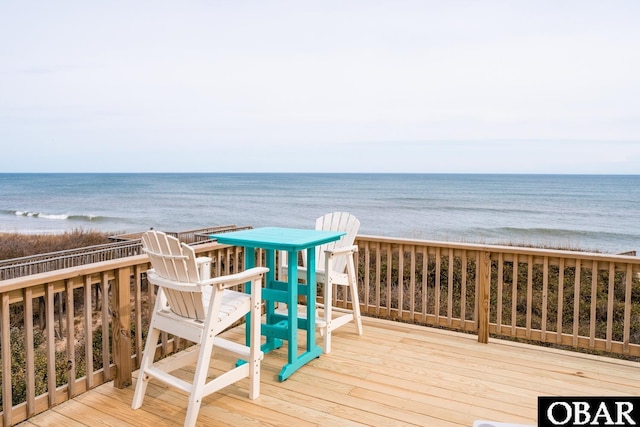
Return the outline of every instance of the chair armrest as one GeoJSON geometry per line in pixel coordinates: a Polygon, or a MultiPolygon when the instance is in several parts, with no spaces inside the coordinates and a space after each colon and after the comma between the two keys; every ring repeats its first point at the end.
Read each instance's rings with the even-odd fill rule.
{"type": "Polygon", "coordinates": [[[201,282],[202,285],[218,285],[222,289],[223,289],[245,283],[256,279],[269,271],[269,269],[265,267],[255,267],[238,273],[214,278],[201,282]]]}
{"type": "Polygon", "coordinates": [[[203,256],[196,258],[196,264],[199,271],[201,281],[202,280],[206,280],[211,278],[211,268],[212,258],[203,256]]]}
{"type": "Polygon", "coordinates": [[[325,254],[329,256],[350,255],[358,251],[358,246],[356,245],[349,245],[351,246],[346,246],[338,248],[335,248],[331,250],[325,250],[325,254]]]}

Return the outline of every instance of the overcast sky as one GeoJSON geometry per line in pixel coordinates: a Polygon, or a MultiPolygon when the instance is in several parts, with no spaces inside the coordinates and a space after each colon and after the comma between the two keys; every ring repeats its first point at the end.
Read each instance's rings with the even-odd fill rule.
{"type": "Polygon", "coordinates": [[[55,1],[1,0],[0,15],[0,172],[304,172],[640,173],[640,1],[487,0],[355,1],[55,1]]]}

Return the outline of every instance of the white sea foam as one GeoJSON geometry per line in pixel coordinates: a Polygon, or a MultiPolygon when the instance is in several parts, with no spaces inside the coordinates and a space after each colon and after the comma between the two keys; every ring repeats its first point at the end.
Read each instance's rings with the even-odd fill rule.
{"type": "Polygon", "coordinates": [[[15,211],[15,215],[18,216],[31,217],[47,219],[56,220],[64,220],[69,218],[69,215],[61,214],[50,214],[42,213],[27,211],[15,211]]]}
{"type": "Polygon", "coordinates": [[[42,213],[37,215],[39,216],[37,217],[42,218],[56,220],[64,220],[69,218],[69,215],[59,214],[44,214],[42,213]]]}

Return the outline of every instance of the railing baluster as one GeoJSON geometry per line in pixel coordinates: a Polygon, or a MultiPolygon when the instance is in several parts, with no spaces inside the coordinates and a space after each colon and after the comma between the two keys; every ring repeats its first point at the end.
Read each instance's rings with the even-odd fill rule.
{"type": "Polygon", "coordinates": [[[592,263],[592,270],[591,268],[592,275],[591,298],[590,322],[589,331],[589,347],[593,349],[595,346],[595,340],[596,330],[595,326],[597,301],[598,272],[598,264],[595,259],[592,263]]]}
{"type": "Polygon", "coordinates": [[[527,278],[526,311],[526,337],[531,338],[532,315],[533,295],[533,256],[529,255],[527,258],[527,278]]]}
{"type": "Polygon", "coordinates": [[[612,340],[613,324],[613,314],[615,291],[615,265],[612,261],[609,264],[609,275],[608,292],[607,315],[606,338],[606,350],[611,351],[612,340]]]}
{"type": "Polygon", "coordinates": [[[632,295],[633,267],[631,264],[627,264],[625,286],[624,314],[623,333],[623,353],[628,355],[630,348],[630,325],[631,321],[632,295]]]}
{"type": "Polygon", "coordinates": [[[25,371],[27,399],[27,417],[32,417],[35,413],[36,398],[35,375],[35,354],[33,342],[33,288],[24,288],[23,293],[24,319],[24,345],[26,362],[25,371]]]}
{"type": "Polygon", "coordinates": [[[49,407],[55,406],[57,402],[56,381],[55,358],[55,327],[54,320],[55,292],[53,283],[47,283],[45,289],[46,335],[47,361],[47,386],[49,407]]]}
{"type": "Polygon", "coordinates": [[[442,261],[441,256],[441,248],[437,246],[435,254],[435,285],[434,306],[435,324],[439,325],[440,310],[441,288],[441,265],[442,261]]]}
{"type": "Polygon", "coordinates": [[[548,300],[549,278],[549,258],[545,256],[543,260],[543,279],[542,302],[541,331],[541,337],[542,341],[546,341],[547,321],[548,300]]]}
{"type": "Polygon", "coordinates": [[[398,247],[398,273],[397,296],[397,304],[398,318],[403,319],[404,293],[404,247],[401,243],[398,247]]]}
{"type": "Polygon", "coordinates": [[[563,330],[563,326],[564,318],[563,320],[564,300],[564,282],[565,258],[561,257],[559,260],[558,275],[558,295],[557,314],[556,341],[559,345],[562,341],[563,330]]]}
{"type": "Polygon", "coordinates": [[[581,259],[576,259],[575,271],[574,290],[574,304],[573,327],[573,346],[576,347],[578,346],[579,325],[579,313],[581,298],[580,299],[581,281],[581,259]]]}
{"type": "Polygon", "coordinates": [[[76,395],[75,385],[76,373],[75,346],[75,328],[74,321],[75,317],[73,289],[71,280],[67,279],[65,282],[66,306],[66,341],[67,363],[67,381],[68,385],[67,390],[69,399],[76,395]]]}
{"type": "Polygon", "coordinates": [[[504,274],[504,254],[499,252],[498,257],[498,270],[497,287],[496,320],[497,330],[500,334],[501,330],[502,321],[503,301],[504,274]]]}
{"type": "MultiPolygon", "coordinates": [[[[361,304],[363,304],[363,313],[368,313],[370,305],[370,281],[371,261],[371,252],[370,243],[366,242],[361,249],[364,253],[364,278],[364,295],[362,299],[361,304]]],[[[360,260],[361,253],[359,250],[358,257],[358,265],[360,265],[359,259],[360,260]]]]}
{"type": "Polygon", "coordinates": [[[392,289],[392,276],[393,264],[392,249],[390,243],[384,247],[386,247],[386,256],[387,254],[386,260],[387,264],[386,285],[386,298],[387,316],[391,318],[392,316],[392,303],[391,305],[392,297],[391,291],[392,289]]]}
{"type": "Polygon", "coordinates": [[[462,274],[461,283],[461,289],[460,312],[460,317],[462,324],[462,329],[467,331],[466,314],[467,306],[466,302],[467,296],[467,278],[468,260],[467,251],[463,249],[461,257],[461,276],[462,274]]]}
{"type": "Polygon", "coordinates": [[[25,354],[26,358],[25,374],[26,380],[26,393],[27,417],[32,417],[35,413],[35,366],[34,361],[35,357],[34,344],[33,307],[33,288],[26,288],[23,290],[24,322],[25,354]]]}
{"type": "Polygon", "coordinates": [[[422,277],[422,322],[427,323],[428,307],[428,279],[429,275],[428,262],[429,258],[428,251],[428,246],[423,247],[422,277]]]}
{"type": "Polygon", "coordinates": [[[142,328],[142,290],[141,292],[142,285],[142,281],[141,279],[143,270],[139,264],[134,267],[134,299],[135,321],[135,341],[134,345],[136,357],[136,366],[139,366],[141,360],[143,349],[142,328]]]}
{"type": "Polygon", "coordinates": [[[376,306],[375,313],[378,317],[380,315],[381,299],[381,246],[379,242],[376,242],[375,246],[376,248],[376,265],[375,288],[375,300],[376,306]]]}
{"type": "Polygon", "coordinates": [[[447,287],[448,296],[447,301],[447,326],[450,327],[452,326],[453,309],[453,294],[454,274],[455,262],[453,248],[449,248],[448,253],[448,268],[449,272],[448,276],[447,287]]]}
{"type": "Polygon", "coordinates": [[[409,298],[410,296],[409,304],[410,318],[411,320],[415,319],[415,306],[416,284],[416,247],[413,245],[410,246],[410,264],[409,287],[409,298]]]}
{"type": "Polygon", "coordinates": [[[512,281],[511,320],[511,336],[516,336],[517,320],[517,302],[518,288],[519,266],[519,261],[518,254],[514,254],[513,264],[512,271],[512,281]]]}
{"type": "Polygon", "coordinates": [[[92,286],[91,275],[85,275],[83,288],[84,290],[84,330],[85,342],[86,388],[88,390],[94,387],[94,380],[93,376],[94,372],[93,363],[93,313],[92,290],[92,286]]]}
{"type": "Polygon", "coordinates": [[[7,426],[12,425],[12,389],[11,366],[10,322],[9,294],[5,293],[0,293],[0,339],[2,350],[2,385],[3,425],[7,426]]]}

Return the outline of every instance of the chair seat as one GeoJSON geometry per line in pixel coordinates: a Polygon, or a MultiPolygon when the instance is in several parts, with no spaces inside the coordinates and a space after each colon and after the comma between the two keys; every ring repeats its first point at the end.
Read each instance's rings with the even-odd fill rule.
{"type": "MultiPolygon", "coordinates": [[[[345,273],[336,271],[332,271],[332,283],[336,285],[348,286],[350,285],[348,275],[345,273]]],[[[316,280],[321,283],[325,283],[326,273],[325,269],[321,268],[316,268],[316,280]]],[[[299,280],[304,280],[306,276],[307,268],[299,265],[298,270],[298,274],[299,280]]]]}
{"type": "MultiPolygon", "coordinates": [[[[221,307],[218,316],[219,321],[223,321],[227,318],[232,317],[233,312],[242,311],[246,312],[250,309],[251,299],[248,294],[231,290],[225,290],[223,293],[221,307]]],[[[206,292],[203,292],[205,300],[209,301],[206,295],[206,292]]],[[[207,288],[209,296],[211,293],[210,289],[207,288]]],[[[206,306],[208,306],[207,302],[206,306]]]]}
{"type": "MultiPolygon", "coordinates": [[[[222,322],[231,317],[233,317],[234,312],[242,311],[246,314],[246,310],[250,307],[251,301],[250,295],[232,290],[224,290],[222,293],[220,310],[217,314],[217,318],[219,322],[222,322]]],[[[188,318],[175,313],[168,307],[159,312],[164,316],[173,317],[182,321],[188,321],[203,328],[204,323],[200,320],[188,318]]],[[[212,291],[211,287],[205,287],[202,293],[204,310],[208,311],[212,291]]]]}

